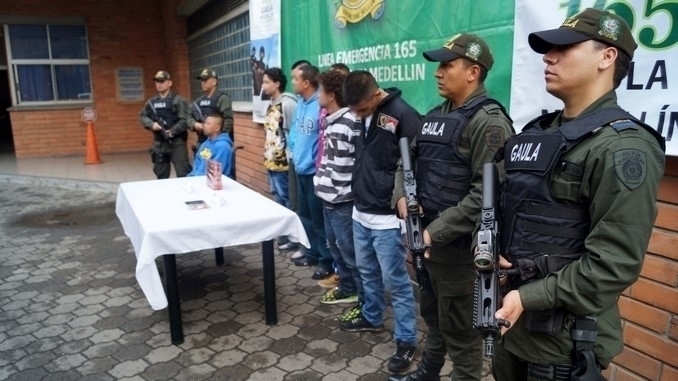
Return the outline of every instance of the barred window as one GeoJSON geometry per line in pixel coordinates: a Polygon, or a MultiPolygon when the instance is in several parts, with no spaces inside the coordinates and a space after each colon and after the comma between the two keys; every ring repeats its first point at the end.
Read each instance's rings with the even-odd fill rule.
{"type": "Polygon", "coordinates": [[[206,66],[212,68],[218,73],[219,89],[227,92],[234,102],[252,102],[252,78],[250,62],[250,46],[249,17],[247,11],[232,18],[210,30],[193,38],[189,38],[188,44],[189,56],[189,66],[191,78],[191,99],[197,99],[202,93],[199,81],[194,80],[206,66]]]}
{"type": "Polygon", "coordinates": [[[8,63],[13,82],[15,104],[20,105],[90,102],[92,98],[87,37],[85,25],[5,25],[5,32],[8,37],[8,63]]]}

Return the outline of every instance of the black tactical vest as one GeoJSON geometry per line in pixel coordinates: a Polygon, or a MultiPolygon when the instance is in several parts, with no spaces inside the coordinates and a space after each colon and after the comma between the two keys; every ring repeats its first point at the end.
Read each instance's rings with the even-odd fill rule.
{"type": "Polygon", "coordinates": [[[205,118],[210,115],[217,114],[221,115],[221,112],[217,106],[218,100],[224,93],[220,91],[216,91],[211,97],[202,96],[198,101],[196,101],[201,110],[202,114],[205,118]]]}
{"type": "Polygon", "coordinates": [[[511,279],[512,288],[557,271],[586,253],[584,242],[590,230],[590,218],[587,205],[556,199],[551,193],[550,181],[553,170],[568,171],[568,165],[573,165],[560,159],[585,139],[596,134],[600,129],[610,126],[618,130],[640,126],[652,133],[664,148],[663,138],[652,128],[639,121],[620,107],[602,109],[568,122],[551,132],[544,131],[553,121],[557,113],[544,115],[527,124],[522,133],[508,140],[503,151],[506,176],[505,188],[502,192],[502,207],[503,219],[502,250],[520,270],[520,279],[511,279]]]}
{"type": "Polygon", "coordinates": [[[450,207],[454,206],[468,194],[472,175],[470,158],[463,157],[458,150],[462,133],[469,119],[484,105],[490,103],[495,103],[502,107],[497,102],[485,96],[480,96],[463,106],[449,113],[442,113],[442,109],[436,109],[424,117],[422,125],[417,134],[416,171],[417,190],[420,202],[426,215],[431,219],[436,218],[439,213],[450,207]]]}
{"type": "Polygon", "coordinates": [[[181,119],[175,110],[174,105],[174,101],[177,94],[171,93],[165,98],[158,97],[152,101],[153,107],[154,107],[159,118],[163,120],[167,129],[171,128],[173,126],[181,119]]]}

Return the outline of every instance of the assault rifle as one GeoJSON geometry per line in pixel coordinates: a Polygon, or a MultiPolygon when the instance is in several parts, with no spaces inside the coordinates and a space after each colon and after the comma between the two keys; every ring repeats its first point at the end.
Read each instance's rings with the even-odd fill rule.
{"type": "Polygon", "coordinates": [[[402,166],[404,177],[404,181],[405,197],[407,205],[407,217],[405,218],[406,228],[406,244],[413,257],[413,263],[419,285],[427,289],[432,291],[432,287],[429,275],[423,264],[423,259],[426,247],[423,241],[422,220],[420,212],[420,207],[417,199],[416,186],[416,180],[414,175],[410,153],[410,145],[407,137],[402,137],[399,142],[399,146],[402,159],[402,166]]]}
{"type": "Polygon", "coordinates": [[[475,284],[474,305],[474,326],[484,338],[484,349],[486,357],[493,357],[494,339],[500,336],[502,326],[509,328],[511,324],[506,320],[494,318],[500,302],[500,290],[499,277],[507,272],[499,270],[499,222],[500,216],[498,198],[498,189],[499,183],[497,169],[494,163],[486,163],[483,167],[483,179],[482,202],[480,229],[477,237],[478,243],[474,261],[478,274],[475,284]]]}
{"type": "Polygon", "coordinates": [[[171,144],[173,139],[168,135],[167,129],[173,127],[169,125],[166,120],[158,115],[157,111],[150,100],[146,102],[146,107],[150,115],[152,120],[157,123],[161,126],[161,130],[157,131],[162,137],[166,141],[171,144]]]}

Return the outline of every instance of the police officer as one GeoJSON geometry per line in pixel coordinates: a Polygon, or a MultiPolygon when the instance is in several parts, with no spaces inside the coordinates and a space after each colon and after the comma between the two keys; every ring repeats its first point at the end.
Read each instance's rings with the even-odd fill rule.
{"type": "MultiPolygon", "coordinates": [[[[422,53],[426,60],[440,63],[435,73],[438,85],[438,93],[445,99],[443,103],[429,112],[423,120],[413,145],[418,198],[424,214],[423,223],[426,228],[423,234],[424,244],[433,246],[426,254],[425,266],[431,279],[432,290],[420,286],[420,310],[428,329],[422,361],[416,371],[404,376],[392,376],[391,380],[419,381],[440,379],[439,374],[444,362],[444,357],[447,352],[454,363],[452,380],[479,380],[481,376],[482,358],[482,341],[472,325],[473,305],[473,287],[476,276],[471,249],[472,234],[480,213],[483,164],[492,160],[495,153],[513,133],[512,122],[498,102],[488,97],[484,84],[487,73],[493,66],[493,57],[487,44],[476,35],[460,34],[451,38],[439,49],[422,53]]],[[[407,213],[401,171],[399,171],[394,195],[401,218],[405,218],[407,213]]]]}
{"type": "Polygon", "coordinates": [[[657,211],[656,193],[664,168],[664,139],[654,130],[618,107],[615,90],[627,74],[630,61],[637,46],[625,21],[615,14],[589,8],[567,20],[559,28],[530,34],[528,40],[533,50],[544,55],[546,91],[564,102],[562,111],[543,115],[528,123],[521,134],[509,140],[503,150],[506,182],[502,196],[503,215],[502,248],[507,260],[499,264],[519,271],[507,279],[510,289],[495,317],[509,320],[511,327],[495,350],[493,369],[496,380],[602,380],[599,369],[608,367],[613,357],[623,350],[621,323],[617,301],[621,293],[635,281],[639,275],[657,211]]]}
{"type": "Polygon", "coordinates": [[[149,99],[140,114],[140,121],[144,128],[153,132],[154,142],[151,151],[152,160],[154,164],[153,170],[158,179],[170,178],[170,162],[173,164],[177,177],[185,177],[191,170],[188,158],[186,143],[187,135],[186,115],[189,107],[183,97],[171,91],[172,82],[170,75],[167,71],[160,71],[153,77],[158,94],[149,99]]]}
{"type": "Polygon", "coordinates": [[[222,116],[224,121],[222,128],[222,132],[228,133],[233,142],[233,125],[234,121],[233,116],[232,103],[230,98],[226,92],[218,90],[218,76],[215,70],[209,68],[205,68],[197,79],[201,81],[201,87],[204,94],[193,103],[187,119],[188,126],[197,133],[198,138],[197,145],[201,144],[208,138],[202,133],[204,118],[211,114],[218,114],[222,116]]]}

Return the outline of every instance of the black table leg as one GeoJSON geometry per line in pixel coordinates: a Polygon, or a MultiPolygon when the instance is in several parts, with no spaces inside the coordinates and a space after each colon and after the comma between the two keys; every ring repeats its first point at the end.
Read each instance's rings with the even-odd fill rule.
{"type": "Polygon", "coordinates": [[[184,341],[180,303],[177,278],[176,263],[176,254],[168,254],[163,256],[164,271],[166,291],[168,302],[168,308],[170,324],[171,338],[172,344],[177,345],[182,344],[184,341]]]}
{"type": "Polygon", "coordinates": [[[278,321],[277,318],[277,308],[275,284],[275,270],[274,257],[273,240],[262,242],[263,267],[265,308],[266,324],[269,325],[276,325],[278,321]]]}
{"type": "Polygon", "coordinates": [[[220,248],[215,248],[215,256],[216,264],[217,266],[221,266],[224,265],[224,252],[223,247],[218,247],[220,248]]]}

